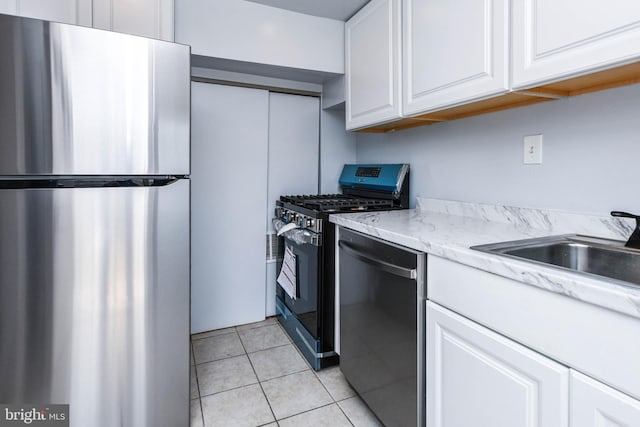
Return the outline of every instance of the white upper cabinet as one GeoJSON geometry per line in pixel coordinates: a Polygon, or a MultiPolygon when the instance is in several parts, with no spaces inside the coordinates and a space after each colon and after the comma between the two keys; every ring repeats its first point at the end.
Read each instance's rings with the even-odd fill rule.
{"type": "Polygon", "coordinates": [[[640,402],[578,372],[571,371],[571,399],[570,403],[571,411],[571,427],[640,427],[640,402]]]}
{"type": "Polygon", "coordinates": [[[85,26],[170,41],[174,41],[174,0],[0,0],[0,13],[8,14],[51,21],[85,26]]]}
{"type": "Polygon", "coordinates": [[[403,80],[404,84],[403,115],[411,115],[428,112],[466,102],[482,99],[508,91],[508,56],[509,0],[405,0],[403,12],[403,80]]]}
{"type": "Polygon", "coordinates": [[[640,60],[640,0],[617,0],[610,2],[599,0],[519,0],[513,2],[512,29],[513,74],[512,79],[513,88],[523,88],[569,78],[627,63],[640,60]]]}
{"type": "Polygon", "coordinates": [[[427,302],[427,425],[431,427],[459,427],[480,426],[503,427],[568,427],[569,369],[537,353],[436,304],[427,302]]]}
{"type": "Polygon", "coordinates": [[[94,14],[93,27],[102,29],[170,41],[174,41],[174,0],[93,0],[94,14]]]}
{"type": "Polygon", "coordinates": [[[381,132],[470,116],[640,82],[640,0],[616,0],[612,2],[597,0],[373,0],[346,24],[347,128],[381,132]],[[399,22],[395,17],[400,6],[402,15],[399,22]],[[398,57],[399,44],[402,51],[398,57]]]}
{"type": "Polygon", "coordinates": [[[0,13],[27,17],[70,24],[74,24],[88,26],[92,26],[92,0],[0,0],[0,13]]]}
{"type": "Polygon", "coordinates": [[[346,121],[346,129],[355,129],[400,118],[401,104],[400,100],[401,86],[400,63],[401,45],[401,0],[373,0],[345,24],[346,121]]]}

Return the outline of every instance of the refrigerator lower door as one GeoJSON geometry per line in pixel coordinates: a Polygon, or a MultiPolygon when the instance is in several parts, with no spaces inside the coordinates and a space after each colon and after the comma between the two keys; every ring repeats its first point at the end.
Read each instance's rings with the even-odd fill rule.
{"type": "Polygon", "coordinates": [[[189,180],[180,180],[163,187],[30,189],[0,191],[0,403],[69,404],[71,426],[188,426],[189,412],[189,180]]]}

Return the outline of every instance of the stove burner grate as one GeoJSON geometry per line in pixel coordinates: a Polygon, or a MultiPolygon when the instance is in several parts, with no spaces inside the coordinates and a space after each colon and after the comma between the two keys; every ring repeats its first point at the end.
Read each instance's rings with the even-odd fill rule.
{"type": "Polygon", "coordinates": [[[341,194],[329,194],[327,195],[306,195],[282,196],[280,201],[286,202],[312,210],[329,213],[334,212],[349,212],[373,210],[387,210],[395,208],[393,200],[360,198],[341,194]]]}

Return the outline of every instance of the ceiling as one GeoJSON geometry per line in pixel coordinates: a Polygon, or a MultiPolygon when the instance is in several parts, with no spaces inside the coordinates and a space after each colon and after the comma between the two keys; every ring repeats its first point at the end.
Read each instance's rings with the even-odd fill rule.
{"type": "Polygon", "coordinates": [[[315,16],[329,18],[344,21],[348,20],[352,16],[370,0],[247,0],[252,2],[283,9],[315,16]]]}

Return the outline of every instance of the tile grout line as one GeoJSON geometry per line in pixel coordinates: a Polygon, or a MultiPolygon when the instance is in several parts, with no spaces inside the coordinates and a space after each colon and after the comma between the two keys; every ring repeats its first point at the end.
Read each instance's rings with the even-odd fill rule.
{"type": "MultiPolygon", "coordinates": [[[[353,426],[355,426],[354,424],[349,417],[338,403],[339,401],[335,399],[334,397],[323,382],[318,375],[318,371],[312,370],[314,374],[325,390],[334,402],[331,404],[335,404],[343,415],[344,415],[348,422],[353,426]]],[[[343,401],[349,398],[339,400],[343,401]]]]}
{"type": "MultiPolygon", "coordinates": [[[[305,357],[297,346],[292,340],[279,322],[276,323],[284,334],[289,340],[298,354],[303,360],[320,383],[332,400],[334,402],[332,403],[321,407],[332,405],[330,404],[335,404],[348,421],[351,426],[355,426],[355,425],[350,418],[344,411],[337,401],[329,391],[325,385],[319,377],[317,371],[311,367],[305,357]]],[[[288,374],[277,378],[281,378],[292,374],[288,374]]],[[[343,399],[339,401],[347,400],[343,399]]],[[[312,411],[310,410],[305,412],[312,411]]]]}
{"type": "MultiPolygon", "coordinates": [[[[252,385],[277,379],[307,371],[311,370],[313,369],[307,368],[303,369],[299,371],[292,372],[282,375],[262,380],[258,377],[257,373],[249,356],[249,354],[255,354],[262,351],[266,351],[274,349],[288,346],[293,344],[287,344],[279,346],[273,347],[251,353],[246,353],[221,359],[214,360],[209,362],[204,362],[196,366],[199,366],[210,363],[213,363],[225,360],[246,356],[251,366],[253,371],[256,376],[257,381],[254,383],[247,384],[222,390],[212,393],[205,395],[200,395],[200,397],[206,397],[215,395],[229,391],[238,389],[252,385]]],[[[332,397],[330,393],[328,394],[332,397]]]]}
{"type": "Polygon", "coordinates": [[[280,323],[277,320],[260,326],[238,330],[239,326],[231,327],[229,331],[225,333],[191,340],[191,348],[193,352],[195,341],[214,338],[229,335],[235,333],[239,340],[244,353],[203,362],[193,364],[196,372],[196,382],[198,389],[198,395],[201,412],[201,418],[205,426],[204,415],[202,404],[202,398],[216,395],[222,393],[258,384],[268,405],[274,421],[271,421],[262,425],[264,426],[274,423],[279,426],[279,421],[275,414],[272,406],[266,394],[263,383],[270,381],[305,372],[310,371],[314,374],[314,378],[319,381],[322,387],[329,396],[331,401],[324,405],[306,410],[283,418],[281,420],[290,418],[335,404],[337,405],[339,410],[345,417],[350,425],[355,425],[339,404],[339,402],[349,399],[336,400],[327,387],[318,376],[318,372],[314,370],[288,335],[280,323]],[[200,392],[199,379],[197,374],[198,368],[205,364],[236,358],[244,355],[248,360],[257,381],[256,383],[248,384],[202,396],[200,392]],[[259,378],[253,362],[249,356],[258,353],[288,346],[292,346],[300,358],[304,361],[305,369],[263,380],[259,378]],[[287,343],[267,348],[257,350],[249,353],[241,336],[241,332],[246,332],[264,328],[278,324],[278,329],[287,339],[287,343]]]}
{"type": "MultiPolygon", "coordinates": [[[[229,332],[218,333],[213,335],[198,337],[194,337],[194,335],[202,335],[217,331],[220,329],[204,332],[199,333],[191,336],[191,341],[198,341],[204,339],[220,336],[227,335],[235,332],[239,332],[238,328],[243,328],[242,330],[251,330],[273,325],[278,323],[276,318],[275,322],[274,320],[266,324],[258,326],[244,328],[246,326],[250,324],[236,326],[232,326],[225,328],[221,329],[229,329],[229,332]]],[[[266,321],[256,322],[257,323],[261,323],[267,321],[266,321]]],[[[267,319],[271,319],[273,317],[268,317],[267,319]]]]}
{"type": "Polygon", "coordinates": [[[246,353],[246,351],[244,352],[245,353],[228,356],[221,358],[203,362],[199,363],[197,363],[193,366],[198,366],[207,364],[231,359],[245,355],[252,354],[256,353],[257,352],[250,353],[246,353]]]}
{"type": "Polygon", "coordinates": [[[242,325],[232,327],[237,331],[239,332],[242,331],[248,331],[256,329],[258,329],[271,326],[276,325],[278,324],[277,319],[275,321],[271,321],[268,323],[261,325],[257,325],[253,327],[245,327],[248,325],[242,325]]]}
{"type": "MultiPolygon", "coordinates": [[[[311,367],[306,359],[297,346],[292,342],[293,347],[295,348],[298,353],[302,358],[318,380],[330,397],[352,426],[355,426],[348,415],[344,411],[338,403],[354,396],[351,396],[340,400],[336,400],[322,381],[318,375],[318,371],[316,371],[311,367]]],[[[284,329],[279,325],[287,337],[290,338],[284,329]]],[[[335,365],[338,366],[340,365],[335,365]]]]}
{"type": "Polygon", "coordinates": [[[318,380],[327,393],[331,398],[333,402],[333,403],[337,403],[337,402],[329,390],[326,386],[322,381],[318,375],[317,371],[316,371],[312,369],[312,371],[314,374],[314,375],[318,380]]]}
{"type": "Polygon", "coordinates": [[[251,383],[238,386],[211,393],[200,397],[208,397],[231,391],[241,389],[250,386],[254,385],[259,384],[259,380],[254,383],[251,383]]]}
{"type": "Polygon", "coordinates": [[[266,401],[273,418],[277,425],[280,425],[277,421],[277,417],[276,417],[270,402],[265,392],[259,377],[258,376],[255,368],[252,361],[247,352],[244,344],[242,340],[238,334],[242,347],[249,362],[257,381],[260,388],[266,401]]]}
{"type": "MultiPolygon", "coordinates": [[[[325,405],[296,414],[290,416],[282,419],[292,418],[292,417],[321,408],[335,404],[341,412],[345,417],[351,426],[355,426],[349,417],[340,406],[337,401],[329,391],[318,375],[318,372],[311,367],[308,362],[295,343],[291,339],[287,333],[279,322],[277,323],[281,330],[284,334],[289,340],[298,354],[308,366],[309,370],[313,373],[315,377],[320,383],[331,399],[332,403],[325,405]]],[[[291,375],[299,373],[305,371],[298,371],[300,372],[291,373],[278,377],[271,379],[282,378],[291,375]]],[[[347,400],[349,398],[346,398],[339,401],[347,400]]],[[[265,381],[272,380],[270,379],[265,381]]]]}
{"type": "MultiPolygon", "coordinates": [[[[286,420],[303,414],[307,413],[330,406],[336,404],[336,402],[332,402],[318,407],[306,410],[292,415],[279,419],[278,421],[286,420]]],[[[350,421],[347,416],[347,420],[353,425],[350,421]]]]}
{"type": "MultiPolygon", "coordinates": [[[[192,341],[199,341],[205,339],[217,337],[231,334],[236,332],[235,327],[232,328],[234,329],[228,332],[220,333],[219,333],[211,335],[199,337],[196,338],[192,337],[192,341]]],[[[208,332],[204,332],[201,334],[206,334],[210,332],[212,331],[210,331],[208,332]]]]}
{"type": "Polygon", "coordinates": [[[259,380],[259,382],[266,382],[287,377],[293,375],[299,374],[304,372],[309,371],[309,369],[305,369],[299,371],[287,373],[283,375],[280,375],[280,376],[267,379],[266,379],[262,381],[259,380]]]}
{"type": "MultiPolygon", "coordinates": [[[[216,359],[200,362],[196,361],[195,358],[195,353],[194,356],[194,361],[195,365],[194,366],[202,365],[208,363],[215,362],[220,360],[224,360],[240,356],[247,353],[243,345],[243,349],[244,353],[242,354],[231,355],[223,357],[216,359]]],[[[204,340],[205,339],[216,338],[222,336],[230,335],[235,333],[237,335],[240,342],[242,345],[242,340],[237,332],[234,331],[227,334],[217,335],[212,337],[208,337],[197,340],[196,341],[204,340]]]]}
{"type": "Polygon", "coordinates": [[[254,354],[278,348],[285,347],[290,345],[294,345],[291,343],[286,343],[288,344],[283,344],[259,350],[257,350],[252,352],[248,352],[245,354],[254,354]]]}
{"type": "Polygon", "coordinates": [[[278,321],[278,325],[285,336],[290,342],[290,343],[294,348],[298,354],[309,368],[310,370],[315,371],[299,348],[298,347],[293,340],[279,322],[278,321]]]}
{"type": "MultiPolygon", "coordinates": [[[[251,353],[247,353],[247,357],[248,357],[262,391],[276,421],[275,421],[278,426],[280,425],[279,421],[289,418],[324,407],[337,403],[335,401],[322,382],[316,377],[332,400],[329,404],[297,413],[284,418],[278,419],[273,411],[271,405],[262,385],[263,382],[265,382],[278,379],[308,371],[313,371],[313,369],[308,363],[297,347],[279,323],[280,322],[275,322],[275,326],[276,324],[289,342],[286,344],[272,347],[256,351],[251,353]],[[254,367],[250,357],[248,355],[258,353],[258,352],[271,350],[277,348],[285,347],[288,346],[292,346],[308,368],[298,371],[289,373],[275,377],[263,380],[260,380],[254,367]]],[[[272,325],[264,325],[268,327],[272,325]]]]}
{"type": "MultiPolygon", "coordinates": [[[[283,346],[291,345],[298,350],[294,343],[290,340],[287,334],[283,331],[289,343],[285,344],[278,345],[264,349],[248,352],[244,346],[242,339],[238,331],[233,331],[225,334],[217,335],[211,337],[207,337],[196,340],[197,341],[206,339],[215,338],[221,336],[230,335],[234,333],[237,335],[243,347],[244,353],[245,355],[254,354],[263,351],[270,350],[274,348],[285,347],[283,346]]],[[[239,354],[237,355],[231,355],[216,359],[200,362],[195,361],[195,366],[227,359],[240,356],[243,354],[239,354]]],[[[257,327],[250,330],[256,329],[263,328],[261,327],[257,327]]],[[[271,325],[264,325],[267,326],[273,326],[271,325]]]]}
{"type": "MultiPolygon", "coordinates": [[[[354,427],[355,427],[355,425],[352,421],[350,417],[348,415],[339,404],[337,400],[335,403],[336,405],[346,418],[350,424],[354,427]]],[[[340,401],[343,401],[347,399],[344,399],[340,401]]]]}
{"type": "Polygon", "coordinates": [[[202,405],[202,401],[200,392],[199,383],[195,361],[195,355],[193,352],[193,343],[191,339],[190,341],[190,346],[192,354],[191,353],[190,357],[193,358],[194,363],[193,368],[194,366],[194,371],[197,389],[198,395],[198,405],[200,408],[200,417],[202,422],[202,426],[205,427],[204,417],[202,405]]]}

